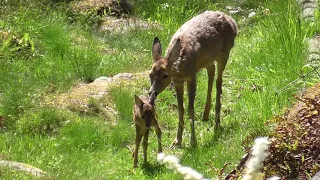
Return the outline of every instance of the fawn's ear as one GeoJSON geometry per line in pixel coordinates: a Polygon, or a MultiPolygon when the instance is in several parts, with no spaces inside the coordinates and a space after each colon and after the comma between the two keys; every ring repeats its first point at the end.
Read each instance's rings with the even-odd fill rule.
{"type": "Polygon", "coordinates": [[[137,95],[134,95],[135,99],[135,103],[138,107],[142,107],[144,103],[142,101],[137,95]]]}
{"type": "Polygon", "coordinates": [[[175,42],[175,43],[172,44],[171,47],[168,47],[171,49],[168,53],[166,57],[167,60],[168,58],[169,63],[173,63],[175,61],[180,57],[181,47],[181,42],[179,38],[177,38],[175,42]]]}
{"type": "Polygon", "coordinates": [[[155,36],[152,49],[153,62],[155,62],[161,59],[162,55],[162,50],[160,41],[157,36],[156,38],[155,36]]]}

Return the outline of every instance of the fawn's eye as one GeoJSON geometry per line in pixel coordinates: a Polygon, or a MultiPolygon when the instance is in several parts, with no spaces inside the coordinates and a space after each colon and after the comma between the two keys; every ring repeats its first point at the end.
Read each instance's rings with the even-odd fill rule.
{"type": "Polygon", "coordinates": [[[168,75],[166,73],[163,77],[163,79],[167,79],[168,77],[168,75]]]}

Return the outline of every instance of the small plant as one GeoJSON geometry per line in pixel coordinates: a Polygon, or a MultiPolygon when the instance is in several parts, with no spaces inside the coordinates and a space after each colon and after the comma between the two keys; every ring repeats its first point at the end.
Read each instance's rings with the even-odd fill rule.
{"type": "Polygon", "coordinates": [[[17,122],[16,124],[17,132],[24,134],[41,135],[50,135],[57,134],[57,133],[67,120],[67,115],[61,110],[50,108],[41,108],[43,109],[34,110],[30,110],[23,115],[17,122]]]}
{"type": "Polygon", "coordinates": [[[60,131],[59,136],[63,138],[64,139],[61,144],[67,149],[70,150],[73,148],[84,151],[94,151],[103,148],[106,143],[106,131],[104,127],[103,122],[98,119],[92,118],[89,120],[78,119],[75,123],[71,123],[67,125],[60,131]]]}
{"type": "Polygon", "coordinates": [[[25,59],[30,59],[34,55],[35,49],[34,41],[33,41],[28,33],[24,33],[23,35],[16,35],[10,32],[2,30],[0,29],[0,41],[1,47],[0,52],[0,56],[4,56],[6,58],[10,59],[10,60],[22,58],[25,59]]]}

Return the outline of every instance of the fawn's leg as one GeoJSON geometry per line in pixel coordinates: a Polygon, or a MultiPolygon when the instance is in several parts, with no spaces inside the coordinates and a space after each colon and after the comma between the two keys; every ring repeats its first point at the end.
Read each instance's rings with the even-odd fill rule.
{"type": "Polygon", "coordinates": [[[229,52],[225,52],[221,54],[217,62],[218,74],[217,80],[216,83],[216,97],[215,114],[215,129],[217,129],[220,125],[220,119],[221,103],[222,85],[222,78],[223,72],[227,63],[228,58],[229,56],[229,52]]]}
{"type": "Polygon", "coordinates": [[[158,153],[161,153],[162,152],[161,137],[162,133],[159,125],[157,121],[155,120],[154,119],[155,125],[154,126],[157,137],[158,143],[158,153]]]}
{"type": "Polygon", "coordinates": [[[215,73],[215,67],[214,62],[211,66],[207,67],[208,82],[207,95],[206,103],[203,115],[203,118],[201,118],[205,121],[208,121],[209,119],[209,114],[211,109],[212,97],[212,90],[213,84],[215,73]]]}
{"type": "Polygon", "coordinates": [[[147,164],[147,155],[148,141],[149,134],[149,130],[148,128],[145,132],[143,140],[143,150],[144,160],[144,164],[147,164]]]}
{"type": "Polygon", "coordinates": [[[184,86],[184,82],[174,82],[175,84],[175,88],[177,99],[178,104],[179,118],[179,122],[177,134],[176,138],[173,142],[170,147],[172,148],[177,147],[181,147],[182,142],[182,138],[184,125],[184,113],[183,100],[184,86]]]}
{"type": "Polygon", "coordinates": [[[138,155],[139,147],[141,142],[142,136],[140,127],[137,124],[136,127],[136,132],[135,147],[133,153],[134,160],[133,167],[135,168],[137,167],[138,159],[138,155]]]}
{"type": "Polygon", "coordinates": [[[194,75],[192,79],[192,81],[187,83],[188,89],[189,100],[188,105],[188,117],[190,121],[191,129],[191,145],[192,147],[196,147],[197,145],[195,134],[195,130],[194,123],[195,119],[194,110],[194,103],[196,92],[196,76],[194,75]]]}

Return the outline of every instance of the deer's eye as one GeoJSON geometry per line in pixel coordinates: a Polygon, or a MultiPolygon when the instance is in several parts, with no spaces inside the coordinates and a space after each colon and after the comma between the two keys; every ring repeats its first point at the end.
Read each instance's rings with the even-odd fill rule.
{"type": "Polygon", "coordinates": [[[166,73],[164,76],[163,74],[163,79],[167,79],[168,77],[168,75],[166,73]]]}

